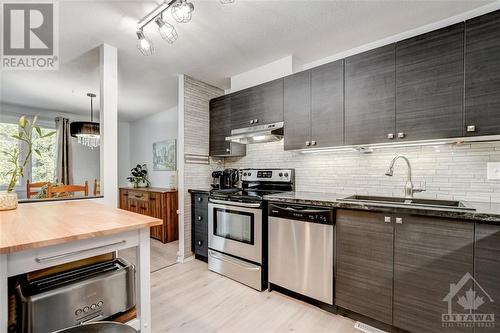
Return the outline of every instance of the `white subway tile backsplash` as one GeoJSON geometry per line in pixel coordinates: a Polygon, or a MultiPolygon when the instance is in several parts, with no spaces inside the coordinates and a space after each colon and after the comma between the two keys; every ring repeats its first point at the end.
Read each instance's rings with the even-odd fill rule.
{"type": "Polygon", "coordinates": [[[415,194],[419,197],[490,202],[500,202],[500,181],[487,181],[486,172],[487,162],[500,160],[500,142],[471,143],[454,146],[432,146],[389,148],[379,149],[370,154],[362,154],[353,151],[306,154],[284,151],[282,141],[262,144],[247,145],[247,156],[239,158],[225,158],[225,167],[249,168],[296,168],[296,191],[307,191],[332,192],[346,195],[359,194],[402,196],[406,174],[406,167],[403,161],[397,161],[393,178],[384,175],[392,158],[398,155],[406,155],[412,163],[413,179],[416,187],[422,186],[421,182],[425,182],[426,192],[415,194]]]}

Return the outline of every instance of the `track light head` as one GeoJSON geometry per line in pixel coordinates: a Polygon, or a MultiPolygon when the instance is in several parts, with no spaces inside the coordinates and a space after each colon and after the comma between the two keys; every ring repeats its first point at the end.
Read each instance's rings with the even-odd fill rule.
{"type": "Polygon", "coordinates": [[[177,40],[178,36],[177,32],[174,26],[164,21],[161,17],[157,17],[154,22],[158,25],[158,29],[161,36],[164,40],[171,44],[177,40]]]}
{"type": "Polygon", "coordinates": [[[144,56],[148,56],[153,54],[154,52],[154,48],[152,43],[145,35],[142,30],[138,30],[136,33],[138,38],[137,45],[137,47],[144,56]]]}
{"type": "Polygon", "coordinates": [[[171,11],[172,15],[177,22],[182,23],[186,23],[190,21],[192,17],[192,13],[194,10],[194,5],[186,0],[178,0],[172,7],[171,11]]]}

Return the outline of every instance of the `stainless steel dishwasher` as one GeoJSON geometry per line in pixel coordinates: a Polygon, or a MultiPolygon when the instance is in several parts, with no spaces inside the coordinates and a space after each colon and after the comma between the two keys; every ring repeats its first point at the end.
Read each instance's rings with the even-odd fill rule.
{"type": "Polygon", "coordinates": [[[269,234],[269,283],[325,303],[333,305],[334,295],[334,220],[333,209],[298,205],[269,203],[268,210],[269,218],[268,222],[269,234]]]}

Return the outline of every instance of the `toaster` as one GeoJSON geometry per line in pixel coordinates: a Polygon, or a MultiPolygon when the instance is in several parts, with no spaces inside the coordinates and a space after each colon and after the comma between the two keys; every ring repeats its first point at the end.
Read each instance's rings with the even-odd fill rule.
{"type": "Polygon", "coordinates": [[[65,328],[84,323],[102,320],[118,313],[126,311],[135,306],[135,266],[122,259],[118,258],[113,260],[95,264],[40,278],[31,281],[18,284],[16,288],[21,310],[20,332],[27,333],[53,332],[65,328]]]}

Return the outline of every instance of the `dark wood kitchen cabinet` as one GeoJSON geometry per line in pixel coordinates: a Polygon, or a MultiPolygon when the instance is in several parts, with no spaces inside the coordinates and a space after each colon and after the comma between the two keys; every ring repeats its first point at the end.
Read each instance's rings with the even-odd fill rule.
{"type": "Polygon", "coordinates": [[[390,221],[386,223],[386,218],[392,219],[387,214],[350,210],[337,210],[336,217],[336,258],[335,299],[336,305],[387,324],[392,324],[393,252],[393,225],[390,221]]]}
{"type": "Polygon", "coordinates": [[[344,109],[343,97],[344,89],[343,78],[344,66],[343,60],[340,60],[286,77],[284,83],[284,90],[285,150],[300,149],[312,147],[326,147],[343,145],[344,109]]]}
{"type": "Polygon", "coordinates": [[[231,128],[234,129],[249,127],[256,125],[261,125],[283,121],[283,79],[278,79],[263,84],[230,94],[231,102],[231,128]]]}
{"type": "Polygon", "coordinates": [[[230,136],[231,128],[231,96],[226,95],[210,100],[210,129],[209,156],[216,156],[224,157],[235,156],[245,156],[246,152],[246,146],[242,144],[226,141],[225,138],[230,136]]]}
{"type": "Polygon", "coordinates": [[[500,10],[492,13],[488,14],[466,21],[465,86],[465,135],[470,136],[493,135],[500,134],[500,10]]]}
{"type": "Polygon", "coordinates": [[[311,105],[311,91],[310,87],[311,77],[311,71],[307,70],[284,78],[284,150],[302,149],[310,147],[311,127],[311,115],[310,111],[311,105]]]}
{"type": "MultiPolygon", "coordinates": [[[[468,273],[474,274],[473,259],[474,223],[462,220],[395,214],[394,273],[394,294],[393,325],[411,332],[441,333],[448,332],[473,332],[473,328],[443,327],[442,322],[442,314],[448,313],[448,304],[444,299],[450,292],[450,284],[459,285],[462,278],[468,273]]],[[[453,313],[463,313],[464,310],[457,302],[459,296],[465,296],[466,291],[474,287],[471,280],[467,280],[465,284],[451,300],[453,313]]]]}
{"type": "Polygon", "coordinates": [[[395,45],[391,44],[349,57],[345,59],[345,145],[376,143],[391,142],[395,137],[395,45]]]}
{"type": "MultiPolygon", "coordinates": [[[[500,314],[500,259],[500,226],[495,224],[477,223],[475,230],[475,279],[483,290],[481,290],[477,287],[478,296],[483,297],[484,303],[477,310],[478,313],[489,314],[495,314],[495,320],[498,321],[498,314],[500,314]]],[[[476,327],[475,333],[486,333],[495,330],[490,327],[476,327]]],[[[494,326],[498,327],[498,323],[494,326]]]]}
{"type": "Polygon", "coordinates": [[[196,258],[204,261],[208,261],[208,192],[206,193],[197,192],[191,194],[192,201],[191,218],[191,228],[192,250],[195,254],[196,258]]]}
{"type": "Polygon", "coordinates": [[[396,123],[397,139],[409,141],[459,137],[463,135],[464,68],[464,22],[401,41],[396,44],[396,123]]]}

